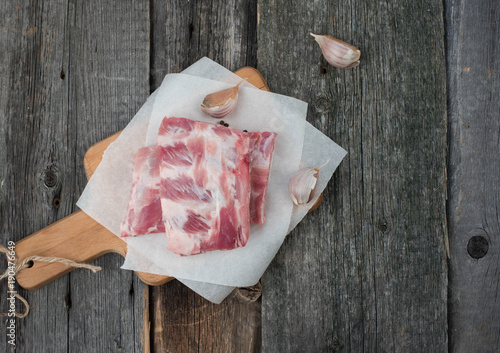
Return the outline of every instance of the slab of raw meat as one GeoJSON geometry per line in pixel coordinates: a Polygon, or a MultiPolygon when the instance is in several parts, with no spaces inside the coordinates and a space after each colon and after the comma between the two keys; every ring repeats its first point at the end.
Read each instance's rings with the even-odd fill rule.
{"type": "Polygon", "coordinates": [[[139,149],[135,157],[135,166],[133,176],[133,182],[126,217],[121,226],[121,237],[133,236],[152,233],[159,233],[165,231],[164,225],[161,220],[162,216],[160,197],[160,182],[158,158],[158,148],[156,146],[139,149]]]}
{"type": "Polygon", "coordinates": [[[250,219],[251,223],[255,223],[261,225],[265,222],[265,205],[272,161],[272,158],[275,147],[275,141],[278,134],[271,132],[250,132],[250,146],[251,150],[250,165],[250,179],[251,189],[250,212],[250,219]]]}
{"type": "Polygon", "coordinates": [[[249,174],[250,140],[249,134],[236,129],[182,118],[165,118],[160,127],[158,137],[160,173],[161,180],[160,187],[161,204],[168,242],[168,249],[180,255],[191,255],[213,250],[228,250],[246,245],[249,236],[250,220],[250,185],[249,174]]]}

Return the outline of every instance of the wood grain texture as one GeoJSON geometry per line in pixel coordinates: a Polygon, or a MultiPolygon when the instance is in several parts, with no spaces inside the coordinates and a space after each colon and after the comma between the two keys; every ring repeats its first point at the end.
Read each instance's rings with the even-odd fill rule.
{"type": "Polygon", "coordinates": [[[467,352],[500,352],[500,307],[498,303],[500,296],[499,285],[500,257],[500,133],[499,104],[500,88],[500,3],[493,1],[455,1],[447,0],[446,6],[448,73],[448,103],[450,135],[448,218],[450,238],[450,351],[458,353],[467,352]]]}
{"type": "Polygon", "coordinates": [[[151,303],[153,310],[151,314],[154,329],[152,342],[155,352],[222,352],[232,353],[261,352],[261,299],[253,300],[252,294],[242,290],[243,294],[239,295],[237,290],[227,298],[219,305],[212,304],[175,280],[162,287],[152,288],[153,293],[151,303]]]}
{"type": "MultiPolygon", "coordinates": [[[[65,21],[67,6],[64,1],[54,1],[44,7],[39,1],[29,2],[3,1],[1,5],[0,51],[2,56],[0,71],[0,130],[0,157],[2,164],[0,171],[0,240],[4,245],[10,240],[15,241],[58,219],[60,215],[72,211],[71,199],[66,182],[74,176],[73,160],[74,156],[73,149],[64,150],[60,143],[62,137],[70,135],[69,129],[64,122],[68,112],[67,101],[68,89],[65,81],[59,78],[61,66],[67,59],[65,51],[65,21]],[[56,207],[54,203],[64,192],[63,201],[56,207]]],[[[63,279],[37,292],[29,293],[19,288],[19,293],[31,303],[30,320],[16,320],[16,351],[37,352],[53,351],[63,352],[68,344],[68,307],[65,300],[68,292],[69,279],[63,279]],[[51,338],[39,336],[38,332],[52,332],[51,338]]],[[[7,285],[0,283],[0,304],[2,313],[6,311],[7,285]]],[[[15,351],[13,346],[6,344],[6,334],[0,334],[0,340],[3,352],[15,351]]],[[[6,333],[6,325],[2,325],[2,331],[6,333]]],[[[18,304],[18,310],[23,311],[22,306],[18,304]]]]}
{"type": "MultiPolygon", "coordinates": [[[[0,159],[3,163],[0,174],[1,241],[17,240],[42,228],[75,211],[74,203],[87,183],[81,162],[85,152],[89,146],[125,126],[149,94],[149,7],[147,2],[122,2],[114,4],[105,4],[95,1],[32,1],[21,4],[13,1],[3,1],[2,6],[0,27],[2,64],[0,71],[1,88],[0,159]]],[[[121,258],[116,255],[103,257],[95,262],[105,269],[97,274],[78,270],[39,290],[27,293],[19,290],[30,302],[31,312],[27,318],[17,321],[17,352],[142,352],[145,346],[141,340],[144,306],[143,284],[129,271],[119,271],[121,258]]],[[[11,348],[5,343],[5,335],[0,335],[0,343],[6,351],[11,348]]],[[[4,298],[6,288],[3,282],[0,297],[4,298]]],[[[0,302],[4,310],[5,299],[0,302]]]]}
{"type": "Polygon", "coordinates": [[[151,5],[151,89],[153,90],[160,85],[163,78],[167,73],[180,72],[201,58],[206,56],[232,71],[236,70],[244,66],[256,67],[257,24],[257,0],[237,0],[230,2],[217,1],[211,2],[197,0],[188,2],[180,0],[172,1],[152,0],[151,5]]]}
{"type": "Polygon", "coordinates": [[[346,149],[348,154],[325,191],[322,206],[312,213],[290,234],[263,278],[262,316],[263,352],[443,352],[447,350],[447,274],[445,248],[446,230],[445,204],[446,186],[446,163],[445,64],[442,2],[436,1],[416,2],[412,1],[380,2],[348,1],[328,4],[324,2],[306,3],[271,0],[259,2],[258,68],[266,79],[271,91],[293,96],[309,102],[308,121],[346,149]],[[349,70],[339,70],[327,65],[316,42],[308,33],[329,34],[358,46],[362,53],[360,67],[349,70]]]}
{"type": "MultiPolygon", "coordinates": [[[[167,73],[179,72],[205,55],[233,71],[244,66],[256,67],[256,0],[238,0],[232,3],[195,1],[165,1],[153,0],[151,4],[151,91],[155,90],[167,73]]],[[[172,281],[163,286],[151,288],[151,320],[153,328],[151,342],[153,352],[259,352],[261,332],[260,327],[260,301],[251,302],[228,299],[220,305],[215,305],[196,294],[177,281],[172,281]]]]}
{"type": "MultiPolygon", "coordinates": [[[[70,59],[66,75],[70,88],[70,101],[69,118],[77,135],[75,145],[78,174],[74,187],[80,193],[87,182],[81,161],[90,146],[124,127],[132,118],[149,95],[149,3],[142,1],[101,2],[97,1],[69,2],[68,23],[70,34],[70,59]]],[[[107,255],[95,261],[105,269],[97,275],[82,271],[76,271],[70,275],[70,290],[72,305],[68,321],[69,335],[68,352],[142,352],[145,346],[142,340],[144,305],[143,285],[133,272],[118,270],[123,261],[120,255],[107,255]],[[88,339],[94,334],[98,339],[88,339]]]]}

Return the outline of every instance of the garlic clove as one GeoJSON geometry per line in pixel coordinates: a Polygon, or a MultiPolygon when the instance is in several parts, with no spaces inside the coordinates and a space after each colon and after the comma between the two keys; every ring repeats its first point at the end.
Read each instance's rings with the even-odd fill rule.
{"type": "Polygon", "coordinates": [[[307,203],[311,201],[313,193],[316,187],[320,169],[329,162],[328,161],[320,167],[314,168],[305,168],[300,170],[290,179],[289,184],[289,190],[290,196],[295,205],[302,205],[307,203]]]}
{"type": "Polygon", "coordinates": [[[357,48],[345,42],[328,35],[318,35],[310,33],[315,39],[320,46],[324,57],[328,63],[335,67],[346,69],[355,67],[360,64],[359,57],[360,59],[361,51],[357,48]]]}
{"type": "Polygon", "coordinates": [[[214,118],[219,119],[229,114],[235,107],[237,102],[238,96],[238,87],[244,81],[240,81],[236,86],[210,94],[205,97],[201,106],[201,110],[209,115],[214,118]]]}

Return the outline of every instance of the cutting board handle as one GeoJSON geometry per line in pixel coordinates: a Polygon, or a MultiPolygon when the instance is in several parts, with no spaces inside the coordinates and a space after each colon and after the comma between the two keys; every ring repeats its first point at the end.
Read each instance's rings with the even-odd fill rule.
{"type": "MultiPolygon", "coordinates": [[[[125,257],[127,249],[126,243],[82,211],[78,211],[25,238],[16,243],[15,249],[19,262],[30,256],[36,255],[50,257],[59,257],[72,260],[76,262],[88,263],[105,254],[112,252],[117,253],[125,257]]],[[[23,288],[31,290],[39,288],[73,270],[73,268],[60,263],[53,263],[34,261],[32,267],[21,270],[16,276],[16,280],[23,288]]],[[[146,273],[136,272],[143,282],[152,285],[161,285],[173,278],[146,273]]]]}

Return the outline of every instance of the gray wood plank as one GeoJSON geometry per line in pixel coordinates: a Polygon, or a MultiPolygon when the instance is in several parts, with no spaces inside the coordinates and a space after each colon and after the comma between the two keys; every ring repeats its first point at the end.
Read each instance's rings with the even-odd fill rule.
{"type": "MultiPolygon", "coordinates": [[[[202,57],[207,56],[231,70],[235,70],[243,66],[256,66],[256,0],[239,0],[232,3],[195,1],[151,1],[152,9],[151,36],[152,40],[151,53],[151,90],[156,89],[165,75],[169,73],[179,72],[202,57]]],[[[172,281],[163,286],[151,288],[151,320],[154,327],[151,338],[152,352],[260,352],[261,341],[260,320],[260,300],[254,302],[239,300],[239,296],[233,296],[220,305],[215,305],[204,299],[177,281],[172,281]]]]}
{"type": "MultiPolygon", "coordinates": [[[[68,17],[69,45],[70,56],[65,79],[70,86],[68,123],[72,128],[75,140],[72,146],[76,155],[75,166],[78,172],[71,187],[79,195],[86,183],[82,165],[83,157],[88,147],[125,127],[145,101],[149,94],[149,1],[138,1],[103,2],[99,1],[72,1],[69,5],[68,17]]],[[[68,317],[69,339],[68,352],[143,352],[150,332],[144,336],[143,318],[145,305],[142,282],[131,272],[118,269],[124,260],[117,255],[109,255],[95,261],[105,269],[96,275],[83,271],[74,272],[70,277],[71,310],[68,317]]]]}
{"type": "MultiPolygon", "coordinates": [[[[149,95],[149,2],[126,1],[113,4],[94,1],[69,1],[31,2],[21,6],[7,0],[2,6],[1,50],[2,54],[0,109],[1,129],[0,158],[5,166],[0,170],[1,241],[16,240],[50,224],[75,210],[75,203],[86,183],[82,162],[85,151],[88,147],[124,127],[149,95]]],[[[122,260],[116,255],[109,255],[95,261],[105,269],[97,274],[78,270],[34,292],[19,291],[30,301],[32,309],[29,316],[18,321],[17,352],[143,352],[148,343],[143,336],[144,310],[148,314],[143,285],[132,273],[119,270],[122,260]]],[[[5,335],[1,334],[0,343],[5,346],[5,335]]],[[[7,290],[3,284],[1,298],[7,290]]]]}
{"type": "Polygon", "coordinates": [[[245,66],[256,67],[257,23],[257,0],[237,0],[231,3],[223,2],[189,1],[166,1],[156,0],[151,2],[152,17],[151,22],[151,86],[152,90],[159,86],[165,74],[179,72],[201,58],[206,56],[233,71],[245,66]]]}
{"type": "Polygon", "coordinates": [[[262,336],[264,352],[443,352],[447,350],[447,271],[445,250],[446,232],[445,202],[446,190],[446,150],[445,73],[443,9],[440,1],[417,2],[413,1],[379,2],[348,1],[329,4],[325,2],[307,3],[271,0],[259,2],[258,65],[272,91],[297,97],[310,103],[307,120],[348,150],[348,155],[325,191],[323,204],[290,234],[263,278],[262,336]],[[359,46],[362,52],[361,65],[353,70],[339,70],[327,65],[310,33],[329,34],[359,46]]]}
{"type": "Polygon", "coordinates": [[[500,147],[499,143],[500,121],[499,117],[500,105],[500,64],[498,60],[500,53],[500,4],[496,1],[455,1],[447,0],[446,7],[448,74],[448,104],[450,136],[448,217],[450,241],[450,351],[455,352],[500,352],[500,308],[497,303],[500,298],[499,284],[500,226],[499,218],[500,198],[500,147]]]}
{"type": "MultiPolygon", "coordinates": [[[[62,142],[69,134],[68,128],[62,122],[67,113],[67,85],[58,77],[65,58],[63,47],[65,42],[65,21],[67,6],[63,1],[54,1],[49,4],[35,2],[22,4],[12,1],[3,1],[1,7],[0,51],[2,56],[0,71],[0,109],[1,143],[0,152],[2,163],[0,170],[0,224],[1,230],[0,241],[4,244],[10,240],[15,241],[55,221],[72,210],[71,197],[64,195],[58,208],[54,204],[54,200],[60,198],[67,181],[71,180],[74,155],[72,150],[65,151],[62,142]]],[[[67,277],[34,292],[27,292],[18,287],[19,292],[30,302],[31,312],[27,318],[16,320],[16,352],[65,352],[68,342],[68,330],[67,325],[68,313],[65,301],[69,282],[67,277]]],[[[6,327],[2,325],[0,337],[3,352],[11,351],[12,347],[6,344],[6,327]]],[[[3,282],[0,289],[2,313],[7,309],[5,298],[8,289],[3,282]]],[[[18,310],[22,310],[22,306],[18,304],[18,310]]]]}

